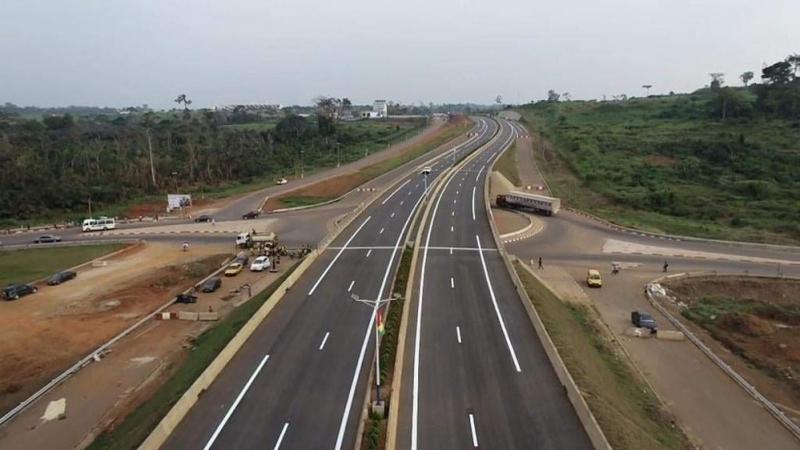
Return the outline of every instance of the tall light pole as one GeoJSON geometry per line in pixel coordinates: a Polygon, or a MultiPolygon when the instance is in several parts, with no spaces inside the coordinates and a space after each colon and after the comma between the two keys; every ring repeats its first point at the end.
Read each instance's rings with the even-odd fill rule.
{"type": "Polygon", "coordinates": [[[376,402],[380,404],[381,400],[380,391],[381,382],[380,367],[380,339],[378,329],[379,325],[377,321],[379,311],[382,306],[402,297],[398,293],[394,293],[390,298],[371,300],[361,298],[356,294],[351,294],[351,299],[358,302],[371,306],[373,309],[373,317],[375,321],[375,366],[376,370],[375,374],[376,386],[376,402]]]}
{"type": "Polygon", "coordinates": [[[642,85],[642,88],[646,89],[646,96],[649,96],[649,91],[651,87],[652,89],[652,85],[648,84],[644,84],[646,85],[642,85]]]}

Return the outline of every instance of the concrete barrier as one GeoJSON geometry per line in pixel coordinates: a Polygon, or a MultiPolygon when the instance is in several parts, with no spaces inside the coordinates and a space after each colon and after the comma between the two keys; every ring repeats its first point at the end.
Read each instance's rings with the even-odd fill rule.
{"type": "MultiPolygon", "coordinates": [[[[495,243],[530,320],[539,338],[557,377],[561,383],[588,437],[595,449],[604,450],[611,450],[611,446],[582,395],[577,385],[566,367],[535,308],[524,287],[520,278],[513,266],[514,256],[507,253],[501,240],[494,221],[489,194],[488,176],[484,185],[484,200],[488,215],[490,227],[495,243]]],[[[492,170],[497,159],[490,164],[492,170]]]]}
{"type": "Polygon", "coordinates": [[[219,320],[219,316],[218,312],[199,312],[198,315],[197,320],[202,321],[215,321],[219,320]]]}
{"type": "Polygon", "coordinates": [[[198,314],[197,312],[185,311],[180,311],[176,313],[179,320],[198,321],[198,314]]]}

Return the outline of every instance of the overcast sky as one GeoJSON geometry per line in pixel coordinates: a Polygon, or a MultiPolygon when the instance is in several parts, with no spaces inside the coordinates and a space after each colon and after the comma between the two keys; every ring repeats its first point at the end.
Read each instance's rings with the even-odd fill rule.
{"type": "Polygon", "coordinates": [[[367,103],[379,97],[402,102],[492,102],[499,93],[507,103],[543,99],[548,89],[571,92],[573,98],[591,99],[614,94],[642,95],[641,84],[653,84],[652,93],[683,92],[708,84],[708,72],[725,72],[728,84],[739,84],[738,74],[749,69],[759,74],[763,63],[778,61],[790,53],[800,53],[800,0],[517,0],[513,1],[381,0],[0,0],[0,103],[8,101],[21,105],[87,105],[171,107],[176,94],[186,93],[196,106],[247,103],[307,104],[318,95],[348,97],[356,103],[367,103]]]}

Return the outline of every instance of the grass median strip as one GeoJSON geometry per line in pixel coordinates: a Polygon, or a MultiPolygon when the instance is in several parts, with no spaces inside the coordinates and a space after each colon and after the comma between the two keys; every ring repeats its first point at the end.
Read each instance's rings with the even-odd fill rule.
{"type": "Polygon", "coordinates": [[[121,249],[126,244],[106,244],[102,245],[72,246],[27,249],[7,251],[0,253],[0,286],[5,286],[11,283],[27,283],[50,275],[56,272],[67,269],[121,249]]]}
{"type": "Polygon", "coordinates": [[[158,389],[154,394],[120,422],[98,436],[88,448],[97,450],[102,449],[124,450],[137,448],[166,414],[236,334],[266,301],[278,287],[297,267],[297,263],[289,268],[264,291],[232,311],[218,323],[204,332],[194,340],[192,350],[169,378],[158,389]]]}
{"type": "Polygon", "coordinates": [[[516,269],[532,301],[560,355],[612,447],[616,449],[678,449],[691,448],[688,438],[647,384],[634,369],[624,353],[613,344],[613,339],[599,322],[598,314],[592,307],[563,302],[516,261],[516,269]]]}
{"type": "Polygon", "coordinates": [[[517,145],[515,141],[508,150],[507,149],[497,161],[495,165],[495,170],[497,170],[505,176],[510,182],[516,186],[520,186],[521,182],[519,176],[516,160],[517,145]]]}

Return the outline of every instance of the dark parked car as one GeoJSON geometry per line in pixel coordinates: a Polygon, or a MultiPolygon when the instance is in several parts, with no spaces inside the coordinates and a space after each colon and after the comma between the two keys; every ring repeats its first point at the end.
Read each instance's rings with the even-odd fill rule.
{"type": "Polygon", "coordinates": [[[176,298],[175,303],[180,303],[185,304],[196,303],[197,299],[197,297],[193,295],[189,294],[179,294],[176,298]]]}
{"type": "Polygon", "coordinates": [[[242,219],[252,219],[256,218],[261,214],[257,211],[250,211],[242,216],[242,219]]]}
{"type": "Polygon", "coordinates": [[[211,222],[213,221],[213,217],[209,215],[201,215],[196,218],[195,217],[195,222],[211,222]]]}
{"type": "Polygon", "coordinates": [[[11,284],[6,287],[2,290],[3,295],[6,300],[14,300],[18,299],[23,296],[35,293],[39,290],[36,287],[28,284],[11,284]]]}
{"type": "Polygon", "coordinates": [[[646,313],[637,311],[633,311],[631,314],[631,321],[635,327],[644,328],[651,330],[654,334],[657,330],[656,320],[650,315],[646,313]]]}
{"type": "Polygon", "coordinates": [[[57,285],[75,278],[77,273],[73,271],[63,271],[55,274],[50,277],[47,281],[47,285],[57,285]]]}
{"type": "Polygon", "coordinates": [[[33,241],[33,243],[50,243],[61,242],[61,238],[60,236],[50,235],[42,235],[33,241]]]}
{"type": "Polygon", "coordinates": [[[207,280],[202,284],[200,288],[201,292],[206,293],[210,293],[216,291],[221,285],[221,281],[220,277],[212,277],[207,280]]]}
{"type": "Polygon", "coordinates": [[[239,254],[234,260],[233,262],[238,263],[239,263],[244,266],[248,264],[249,258],[247,255],[243,254],[239,254]]]}

